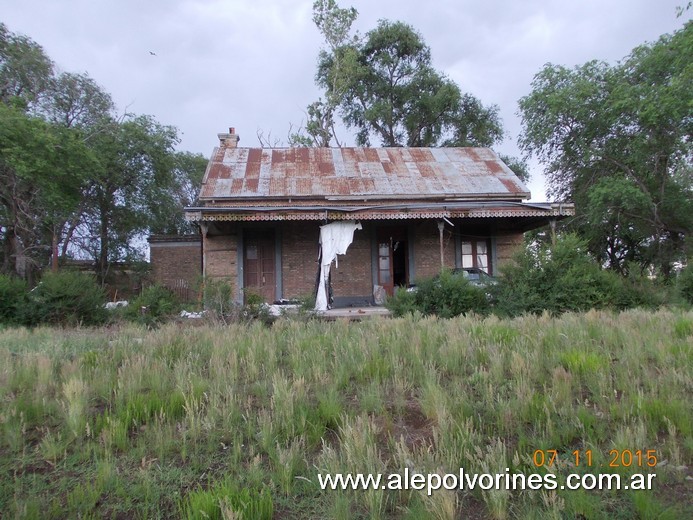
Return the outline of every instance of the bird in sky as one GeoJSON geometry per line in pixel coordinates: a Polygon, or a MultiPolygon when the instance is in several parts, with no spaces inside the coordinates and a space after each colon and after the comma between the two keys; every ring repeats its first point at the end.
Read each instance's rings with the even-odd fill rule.
{"type": "Polygon", "coordinates": [[[157,56],[157,54],[152,51],[149,51],[149,54],[153,56],[157,56]]]}

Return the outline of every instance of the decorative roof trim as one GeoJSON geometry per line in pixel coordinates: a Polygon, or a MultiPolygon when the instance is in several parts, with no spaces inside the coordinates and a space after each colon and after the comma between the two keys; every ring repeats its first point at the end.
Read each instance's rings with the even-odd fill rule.
{"type": "Polygon", "coordinates": [[[186,220],[194,222],[217,221],[309,221],[340,220],[402,220],[446,218],[558,217],[574,216],[574,204],[555,204],[533,205],[529,203],[514,206],[498,207],[479,206],[462,208],[458,207],[413,207],[389,208],[383,207],[342,209],[336,208],[312,208],[308,211],[273,208],[269,208],[265,211],[247,211],[237,208],[220,211],[208,211],[213,208],[202,208],[186,212],[186,220]]]}

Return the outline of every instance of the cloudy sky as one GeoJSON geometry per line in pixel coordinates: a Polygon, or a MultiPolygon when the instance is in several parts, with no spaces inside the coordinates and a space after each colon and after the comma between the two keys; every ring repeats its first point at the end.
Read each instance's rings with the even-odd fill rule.
{"type": "MultiPolygon", "coordinates": [[[[285,142],[290,123],[297,127],[305,118],[304,108],[321,94],[314,84],[315,63],[322,41],[311,20],[312,0],[4,0],[0,18],[11,31],[26,34],[41,45],[63,71],[87,73],[111,93],[121,111],[153,115],[162,123],[178,126],[182,140],[180,149],[209,155],[217,142],[216,134],[232,126],[241,137],[241,146],[258,146],[257,131],[285,142]]],[[[529,93],[532,78],[546,62],[574,66],[595,58],[615,63],[636,46],[682,27],[684,18],[676,19],[676,7],[686,0],[473,0],[340,0],[340,6],[353,6],[360,12],[355,27],[361,34],[375,27],[379,19],[401,20],[417,28],[431,48],[435,66],[486,104],[499,104],[507,136],[499,151],[520,156],[515,142],[521,129],[517,111],[517,99],[529,93]]],[[[530,184],[534,200],[545,200],[541,166],[532,162],[533,179],[530,184]]],[[[353,145],[353,138],[344,130],[343,141],[353,145]]]]}

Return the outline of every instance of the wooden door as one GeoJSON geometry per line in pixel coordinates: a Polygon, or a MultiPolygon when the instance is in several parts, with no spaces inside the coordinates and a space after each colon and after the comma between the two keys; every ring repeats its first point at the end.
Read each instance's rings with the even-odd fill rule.
{"type": "Polygon", "coordinates": [[[397,227],[385,227],[377,229],[378,271],[378,284],[381,285],[389,296],[393,296],[395,285],[405,285],[408,275],[406,252],[406,229],[397,227]]]}
{"type": "Polygon", "coordinates": [[[244,274],[245,302],[248,293],[253,293],[262,297],[264,301],[271,304],[276,298],[275,249],[274,230],[253,230],[244,234],[244,274]]]}

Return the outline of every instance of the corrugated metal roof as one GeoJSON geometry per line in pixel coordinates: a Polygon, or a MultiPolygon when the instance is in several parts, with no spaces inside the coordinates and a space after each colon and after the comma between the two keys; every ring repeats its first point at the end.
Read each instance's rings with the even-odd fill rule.
{"type": "Polygon", "coordinates": [[[260,198],[357,199],[401,199],[412,200],[424,198],[492,198],[518,200],[530,198],[529,190],[511,170],[488,148],[301,148],[273,149],[217,147],[206,171],[200,195],[200,201],[224,199],[251,200],[260,198]]]}

